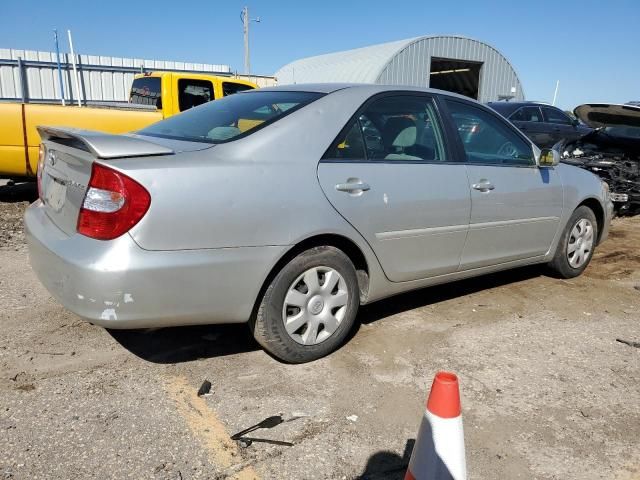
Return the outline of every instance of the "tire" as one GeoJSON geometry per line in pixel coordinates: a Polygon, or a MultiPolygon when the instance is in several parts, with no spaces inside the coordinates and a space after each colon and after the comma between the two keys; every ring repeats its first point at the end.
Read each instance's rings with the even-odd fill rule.
{"type": "Polygon", "coordinates": [[[598,236],[598,225],[595,215],[591,209],[585,206],[580,206],[573,213],[564,229],[553,259],[549,264],[554,276],[565,279],[577,277],[586,269],[592,258],[598,236]],[[587,244],[590,238],[590,247],[587,252],[582,251],[582,246],[587,244]],[[585,256],[582,258],[576,257],[581,251],[585,256]],[[575,232],[580,232],[584,230],[586,233],[577,236],[575,232]],[[569,251],[570,245],[574,248],[573,254],[569,251]],[[583,229],[586,224],[586,230],[583,229]],[[578,242],[579,238],[583,239],[578,242]]]}
{"type": "Polygon", "coordinates": [[[345,340],[353,326],[359,305],[359,291],[356,271],[352,262],[341,250],[330,246],[320,246],[302,252],[287,263],[276,275],[266,289],[255,314],[249,323],[255,339],[264,349],[277,358],[289,363],[302,363],[312,361],[327,355],[337,349],[345,340]],[[318,279],[318,283],[314,286],[313,278],[318,279]],[[293,330],[301,323],[300,329],[293,330]]]}

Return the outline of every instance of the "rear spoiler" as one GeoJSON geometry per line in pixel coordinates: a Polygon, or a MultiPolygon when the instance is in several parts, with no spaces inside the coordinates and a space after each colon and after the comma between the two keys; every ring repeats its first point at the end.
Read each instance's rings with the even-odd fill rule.
{"type": "Polygon", "coordinates": [[[86,151],[101,159],[110,159],[130,157],[165,155],[170,155],[175,153],[172,149],[138,138],[126,135],[115,135],[101,132],[71,128],[58,127],[38,126],[37,129],[42,139],[86,151]]]}

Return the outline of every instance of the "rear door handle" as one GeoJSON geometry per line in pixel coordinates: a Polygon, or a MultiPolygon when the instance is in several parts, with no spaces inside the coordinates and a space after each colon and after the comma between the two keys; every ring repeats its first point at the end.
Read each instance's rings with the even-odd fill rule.
{"type": "Polygon", "coordinates": [[[346,183],[343,183],[335,185],[335,190],[345,192],[352,194],[360,194],[366,191],[370,190],[370,186],[366,183],[356,179],[348,179],[346,183]]]}
{"type": "Polygon", "coordinates": [[[487,192],[496,189],[494,188],[496,187],[487,180],[483,179],[479,181],[479,182],[472,185],[472,188],[479,191],[483,192],[487,192]]]}

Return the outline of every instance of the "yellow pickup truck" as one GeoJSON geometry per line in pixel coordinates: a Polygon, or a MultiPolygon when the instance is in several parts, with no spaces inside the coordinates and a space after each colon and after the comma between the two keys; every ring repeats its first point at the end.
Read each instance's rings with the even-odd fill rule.
{"type": "Polygon", "coordinates": [[[131,88],[129,102],[99,105],[93,104],[81,107],[31,103],[0,102],[0,178],[34,177],[36,173],[40,140],[36,127],[40,125],[74,127],[116,133],[123,133],[140,129],[150,124],[193,107],[240,91],[257,88],[256,84],[240,79],[202,74],[171,72],[155,72],[136,75],[131,88]]]}

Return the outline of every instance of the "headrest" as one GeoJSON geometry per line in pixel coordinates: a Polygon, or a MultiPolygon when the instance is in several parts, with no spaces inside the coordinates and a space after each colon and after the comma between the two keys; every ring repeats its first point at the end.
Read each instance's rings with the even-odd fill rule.
{"type": "Polygon", "coordinates": [[[390,146],[402,148],[409,147],[415,145],[417,136],[417,131],[415,123],[412,119],[405,117],[393,117],[388,119],[385,125],[384,130],[385,143],[391,141],[391,145],[390,146]]]}

